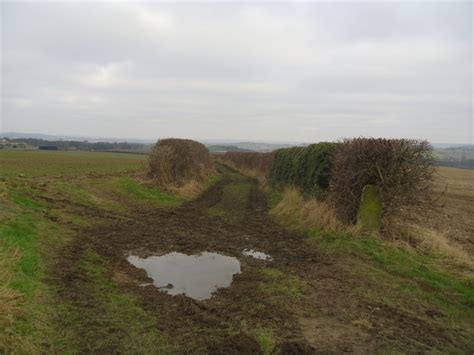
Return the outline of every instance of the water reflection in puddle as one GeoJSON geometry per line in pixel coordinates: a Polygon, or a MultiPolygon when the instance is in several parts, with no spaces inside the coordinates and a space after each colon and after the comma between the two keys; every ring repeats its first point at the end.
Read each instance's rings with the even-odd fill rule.
{"type": "Polygon", "coordinates": [[[250,256],[257,259],[269,261],[272,261],[273,259],[271,256],[262,252],[254,250],[255,249],[244,249],[242,253],[242,254],[246,256],[250,256]]]}
{"type": "Polygon", "coordinates": [[[240,262],[236,258],[214,253],[206,252],[196,255],[188,255],[176,252],[174,252],[161,256],[153,256],[146,258],[131,255],[127,259],[130,263],[136,267],[144,269],[149,277],[153,280],[153,285],[172,295],[183,294],[191,298],[198,300],[203,300],[211,298],[213,292],[220,288],[229,287],[233,279],[233,275],[240,272],[240,262]]]}

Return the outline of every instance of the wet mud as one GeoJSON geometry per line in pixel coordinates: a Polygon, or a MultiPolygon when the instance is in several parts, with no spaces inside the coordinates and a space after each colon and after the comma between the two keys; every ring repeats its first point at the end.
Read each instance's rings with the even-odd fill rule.
{"type": "MultiPolygon", "coordinates": [[[[375,350],[394,338],[413,337],[414,332],[421,341],[435,343],[442,334],[440,329],[427,327],[418,318],[408,319],[396,314],[393,309],[386,309],[355,299],[351,291],[361,281],[350,277],[343,264],[309,246],[301,234],[286,229],[273,221],[267,214],[266,198],[255,181],[225,169],[222,179],[196,200],[176,208],[148,208],[137,205],[117,219],[109,212],[97,217],[102,212],[82,210],[84,214],[92,213],[99,222],[88,228],[83,229],[75,240],[63,253],[57,269],[60,296],[79,307],[94,307],[87,288],[82,286],[86,278],[77,265],[86,249],[91,247],[105,260],[108,276],[124,292],[132,294],[139,299],[141,307],[157,318],[156,327],[170,338],[176,353],[208,353],[219,354],[262,353],[255,335],[256,329],[272,329],[275,340],[275,352],[278,348],[281,353],[354,352],[375,350]],[[174,253],[197,255],[204,252],[215,253],[238,259],[240,263],[240,272],[233,274],[232,282],[225,288],[218,288],[210,298],[198,300],[181,293],[171,294],[152,285],[142,286],[155,282],[145,270],[130,263],[126,256],[134,255],[138,260],[174,253]],[[289,295],[272,294],[264,286],[266,281],[263,269],[277,269],[284,275],[292,275],[304,284],[304,290],[298,299],[289,295]],[[236,182],[250,185],[244,206],[237,209],[231,198],[224,198],[225,187],[236,182]],[[382,330],[353,325],[350,321],[368,315],[378,318],[382,330]],[[210,214],[208,210],[217,207],[233,214],[237,218],[230,221],[223,217],[210,214]],[[243,250],[259,251],[271,256],[271,261],[242,255],[243,250]]],[[[100,349],[105,352],[111,349],[100,349]]]]}

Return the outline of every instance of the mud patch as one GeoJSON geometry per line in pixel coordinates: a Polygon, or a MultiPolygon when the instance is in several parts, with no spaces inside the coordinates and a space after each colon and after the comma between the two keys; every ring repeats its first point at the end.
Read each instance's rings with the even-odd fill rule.
{"type": "Polygon", "coordinates": [[[235,335],[227,337],[224,341],[219,344],[214,345],[209,348],[208,351],[209,354],[236,354],[234,355],[243,354],[252,354],[259,355],[264,353],[255,339],[248,335],[243,333],[240,333],[235,335]]]}
{"type": "Polygon", "coordinates": [[[149,277],[153,280],[153,285],[171,295],[183,294],[188,297],[198,300],[205,300],[211,298],[214,292],[221,288],[229,287],[233,280],[233,275],[240,273],[240,262],[236,258],[223,255],[216,253],[205,252],[195,255],[188,255],[176,252],[172,252],[161,256],[152,256],[144,259],[134,255],[129,256],[127,259],[131,264],[138,268],[144,269],[149,277]]]}

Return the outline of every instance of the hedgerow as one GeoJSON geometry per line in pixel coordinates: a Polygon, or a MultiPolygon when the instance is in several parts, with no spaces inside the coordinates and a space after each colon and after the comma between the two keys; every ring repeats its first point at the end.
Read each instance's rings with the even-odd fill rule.
{"type": "Polygon", "coordinates": [[[269,179],[272,184],[277,187],[288,186],[296,186],[304,195],[320,197],[325,193],[329,186],[333,156],[338,143],[330,143],[324,142],[322,143],[312,144],[306,147],[295,147],[277,150],[270,170],[269,179]]]}
{"type": "Polygon", "coordinates": [[[433,160],[432,149],[428,142],[408,139],[390,139],[357,138],[347,139],[337,143],[318,143],[303,147],[295,147],[280,149],[273,153],[243,153],[231,152],[221,155],[223,159],[229,161],[238,168],[256,171],[267,179],[274,188],[281,189],[287,186],[296,188],[306,197],[314,197],[326,200],[335,210],[339,219],[344,222],[351,224],[356,222],[363,188],[367,185],[373,185],[378,188],[383,205],[382,218],[387,221],[389,216],[403,212],[414,206],[425,207],[433,204],[430,200],[433,195],[431,189],[433,178],[433,160]]]}
{"type": "Polygon", "coordinates": [[[267,176],[273,161],[274,157],[274,152],[267,153],[249,152],[225,152],[227,153],[217,155],[219,158],[230,163],[239,169],[252,170],[258,175],[266,177],[267,176]]]}

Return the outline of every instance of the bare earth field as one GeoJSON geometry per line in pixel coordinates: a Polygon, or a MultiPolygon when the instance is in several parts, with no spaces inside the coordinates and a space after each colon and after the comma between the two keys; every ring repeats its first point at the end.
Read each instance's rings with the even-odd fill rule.
{"type": "Polygon", "coordinates": [[[451,239],[457,242],[474,258],[474,170],[466,169],[448,168],[438,167],[437,190],[442,191],[446,190],[445,194],[442,199],[445,206],[444,210],[441,210],[432,220],[436,229],[444,231],[451,239]]]}
{"type": "MultiPolygon", "coordinates": [[[[268,214],[268,196],[260,190],[257,181],[243,176],[228,167],[219,164],[220,179],[196,200],[188,200],[147,187],[141,180],[142,156],[95,153],[0,152],[0,353],[154,353],[273,354],[368,352],[433,352],[470,353],[474,348],[474,282],[470,268],[444,256],[418,253],[372,236],[360,236],[311,230],[306,233],[288,230],[268,214]],[[175,251],[190,255],[206,251],[238,258],[242,267],[229,288],[221,289],[209,300],[197,301],[182,295],[172,296],[152,286],[140,286],[151,282],[145,272],[131,265],[126,258],[130,254],[142,256],[161,255],[175,251]],[[270,254],[274,260],[259,260],[241,254],[250,248],[270,254]]],[[[449,185],[445,208],[432,224],[472,254],[473,236],[473,175],[471,171],[443,168],[439,170],[449,185]]]]}

